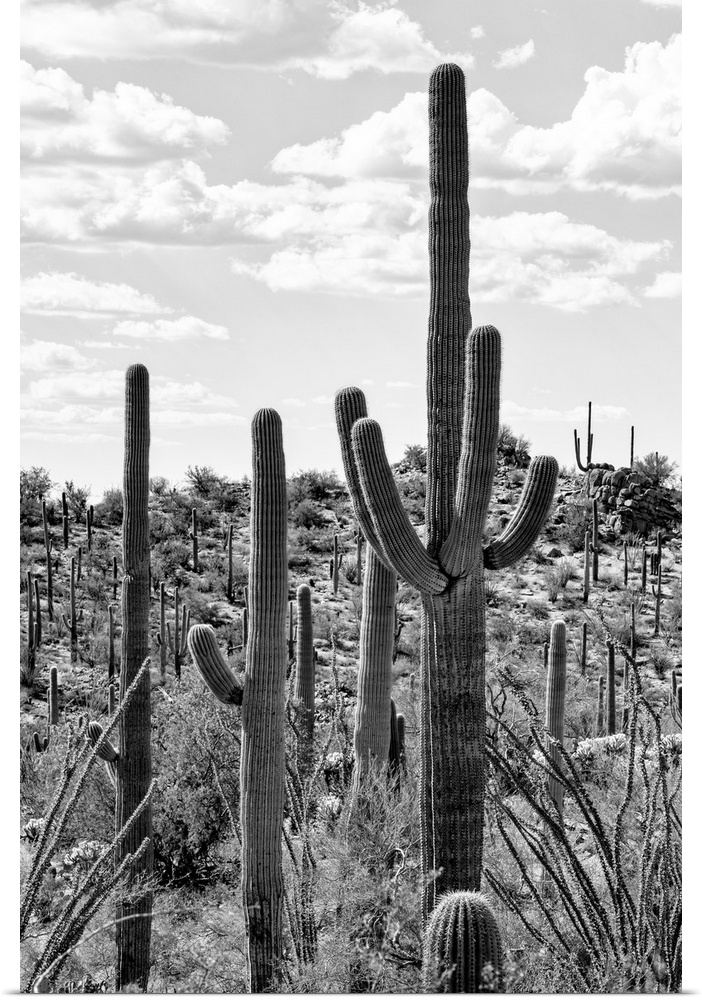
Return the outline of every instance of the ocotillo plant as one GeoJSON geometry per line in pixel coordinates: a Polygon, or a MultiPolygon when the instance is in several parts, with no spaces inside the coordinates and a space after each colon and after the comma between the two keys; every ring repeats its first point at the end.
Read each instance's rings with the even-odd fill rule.
{"type": "Polygon", "coordinates": [[[70,620],[64,612],[62,615],[63,622],[70,633],[70,650],[71,662],[77,661],[77,623],[76,600],[75,585],[76,587],[76,561],[75,557],[71,557],[70,564],[70,584],[69,588],[70,620]]]}
{"type": "Polygon", "coordinates": [[[502,991],[504,957],[501,939],[497,923],[488,901],[480,892],[454,892],[442,897],[432,915],[424,933],[422,968],[424,991],[431,993],[439,992],[471,994],[502,991]]]}
{"type": "Polygon", "coordinates": [[[607,668],[606,697],[606,723],[607,735],[614,735],[616,731],[616,702],[615,679],[615,648],[613,642],[607,641],[607,648],[608,657],[607,668]]]}
{"type": "Polygon", "coordinates": [[[198,535],[197,509],[193,507],[191,518],[191,528],[189,534],[192,541],[192,554],[193,572],[198,573],[199,571],[198,535]]]}
{"type": "MultiPolygon", "coordinates": [[[[566,626],[564,621],[560,620],[553,623],[551,629],[549,658],[546,682],[546,700],[545,713],[546,727],[552,739],[562,745],[564,732],[566,676],[566,626]]],[[[561,816],[563,809],[564,786],[554,775],[549,775],[549,792],[561,816]]],[[[559,747],[552,744],[550,748],[550,759],[557,765],[561,765],[561,753],[559,747]]]]}
{"type": "Polygon", "coordinates": [[[336,396],[336,412],[345,474],[356,517],[368,542],[384,564],[422,592],[422,698],[420,735],[421,839],[425,916],[442,893],[455,889],[479,889],[481,876],[485,771],[485,619],[484,568],[505,568],[522,558],[534,541],[550,509],[558,468],[554,458],[534,459],[516,512],[502,535],[483,550],[481,542],[494,478],[499,420],[500,335],[493,326],[472,330],[468,292],[469,237],[468,228],[468,150],[464,75],[458,66],[444,63],[432,73],[429,92],[431,206],[429,216],[431,298],[429,326],[427,388],[428,433],[425,549],[403,508],[384,449],[379,424],[367,418],[364,394],[357,388],[342,389],[336,396]]]}
{"type": "Polygon", "coordinates": [[[242,848],[242,887],[248,943],[247,960],[250,993],[270,991],[283,951],[282,915],[284,898],[281,843],[285,794],[285,749],[284,726],[287,659],[286,624],[288,582],[287,571],[287,509],[285,467],[280,416],[273,410],[258,410],[252,422],[251,546],[249,568],[248,603],[250,619],[243,690],[217,647],[214,631],[207,626],[193,625],[188,640],[193,659],[205,680],[220,700],[242,706],[242,727],[240,785],[242,848]]]}
{"type": "Polygon", "coordinates": [[[42,517],[47,569],[47,613],[50,621],[53,621],[53,588],[52,565],[51,555],[53,544],[49,531],[48,516],[46,501],[42,498],[42,517]]]}
{"type": "Polygon", "coordinates": [[[64,548],[66,550],[69,546],[69,513],[66,493],[62,491],[62,528],[64,548]]]}
{"type": "MultiPolygon", "coordinates": [[[[122,587],[122,645],[120,687],[120,702],[149,654],[149,566],[150,552],[148,503],[150,426],[149,405],[149,375],[145,366],[136,363],[127,369],[125,383],[125,437],[123,495],[122,559],[124,572],[122,587]]],[[[150,676],[147,669],[125,712],[120,716],[118,729],[120,753],[116,766],[116,805],[115,828],[119,833],[144,799],[151,784],[151,742],[150,676]]],[[[136,983],[143,992],[147,989],[150,961],[152,891],[147,887],[131,894],[128,899],[117,898],[116,933],[117,947],[116,990],[136,983]]],[[[153,870],[153,846],[151,808],[147,804],[116,849],[115,866],[120,866],[128,854],[135,854],[148,837],[148,843],[132,870],[133,875],[148,879],[153,870]]]]}
{"type": "Polygon", "coordinates": [[[311,590],[306,583],[297,588],[296,598],[297,604],[297,652],[294,697],[297,704],[302,744],[299,749],[298,760],[298,769],[303,780],[308,776],[313,762],[314,729],[315,672],[311,590]]]}
{"type": "Polygon", "coordinates": [[[364,779],[372,768],[386,767],[389,759],[391,734],[391,699],[395,609],[397,574],[385,566],[375,551],[369,546],[367,553],[366,570],[363,586],[363,599],[360,638],[360,651],[354,736],[354,772],[353,795],[357,797],[364,779]]]}

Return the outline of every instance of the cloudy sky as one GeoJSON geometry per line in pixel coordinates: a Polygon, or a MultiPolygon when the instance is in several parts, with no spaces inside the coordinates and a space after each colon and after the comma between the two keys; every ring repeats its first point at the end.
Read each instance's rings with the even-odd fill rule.
{"type": "Polygon", "coordinates": [[[594,460],[626,465],[633,423],[638,455],[655,450],[681,462],[681,36],[681,0],[276,0],[25,0],[21,7],[22,192],[21,465],[45,465],[55,480],[91,484],[94,497],[121,481],[124,371],[134,361],[149,367],[152,391],[151,472],[179,482],[188,465],[206,465],[235,478],[250,470],[250,420],[258,407],[275,407],[282,415],[288,470],[341,467],[331,402],[337,388],[354,383],[365,388],[371,413],[381,421],[391,461],[426,438],[424,382],[428,303],[426,90],[430,72],[440,61],[457,61],[466,71],[471,152],[471,297],[475,324],[494,323],[503,334],[502,420],[531,440],[533,453],[549,453],[571,466],[573,427],[584,437],[588,399],[593,403],[594,460]]]}

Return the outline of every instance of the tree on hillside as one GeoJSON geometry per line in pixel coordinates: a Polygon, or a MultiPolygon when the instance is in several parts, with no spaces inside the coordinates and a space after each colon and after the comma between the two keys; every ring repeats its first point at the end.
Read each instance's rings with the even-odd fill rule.
{"type": "Polygon", "coordinates": [[[671,486],[675,478],[674,473],[678,467],[676,463],[669,460],[668,456],[661,455],[657,452],[647,453],[643,458],[635,458],[634,469],[652,482],[654,486],[671,486]]]}
{"type": "Polygon", "coordinates": [[[29,524],[38,524],[41,518],[41,500],[46,498],[56,484],[52,481],[50,473],[43,467],[33,466],[27,469],[21,468],[20,473],[20,521],[29,524]]]}

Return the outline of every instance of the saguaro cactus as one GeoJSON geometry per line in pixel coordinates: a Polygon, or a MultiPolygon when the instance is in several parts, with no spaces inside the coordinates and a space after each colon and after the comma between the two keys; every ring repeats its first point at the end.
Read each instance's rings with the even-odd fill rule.
{"type": "Polygon", "coordinates": [[[77,623],[76,600],[75,586],[76,586],[76,558],[71,556],[70,566],[69,602],[70,608],[70,619],[64,612],[62,615],[63,622],[70,632],[70,652],[71,662],[76,662],[78,653],[77,644],[77,623]]]}
{"type": "Polygon", "coordinates": [[[300,756],[301,772],[303,776],[307,775],[312,760],[314,733],[315,669],[315,657],[313,635],[311,592],[309,585],[303,584],[297,588],[296,598],[297,606],[297,657],[294,696],[299,705],[298,716],[300,721],[303,743],[300,756]]]}
{"type": "MultiPolygon", "coordinates": [[[[566,676],[566,623],[560,620],[553,623],[551,629],[548,668],[546,683],[546,727],[552,739],[562,744],[564,730],[566,676]]],[[[549,778],[549,792],[560,814],[562,815],[564,791],[563,784],[552,774],[549,778]]],[[[550,748],[550,757],[554,763],[559,764],[561,759],[560,748],[552,744],[550,748]]]]}
{"type": "Polygon", "coordinates": [[[607,644],[608,661],[607,666],[606,699],[606,735],[614,735],[616,731],[616,699],[615,676],[615,646],[610,640],[607,644]]]}
{"type": "Polygon", "coordinates": [[[285,793],[284,723],[287,656],[285,629],[288,586],[287,559],[287,497],[281,419],[275,410],[265,409],[257,411],[252,422],[251,544],[249,574],[249,629],[242,713],[241,773],[242,882],[248,943],[249,988],[253,994],[270,989],[283,948],[282,925],[283,897],[282,857],[281,841],[285,793]]]}
{"type": "Polygon", "coordinates": [[[465,993],[500,992],[502,988],[503,968],[503,950],[498,925],[487,899],[478,892],[454,892],[442,897],[433,913],[424,934],[423,947],[423,979],[425,992],[465,993]]]}
{"type": "Polygon", "coordinates": [[[360,651],[354,736],[354,750],[355,760],[353,794],[357,795],[363,780],[373,767],[386,767],[389,759],[391,732],[390,728],[391,718],[392,662],[394,638],[394,620],[397,579],[395,571],[386,567],[373,549],[368,547],[364,584],[360,639],[360,651]]]}
{"type": "Polygon", "coordinates": [[[481,876],[485,767],[485,622],[484,567],[495,569],[510,566],[526,554],[548,514],[559,468],[554,458],[540,457],[533,460],[518,508],[503,534],[483,550],[481,542],[495,473],[499,410],[500,335],[492,325],[472,330],[468,292],[468,150],[464,76],[459,67],[445,63],[432,73],[429,92],[431,206],[429,216],[431,284],[427,379],[428,435],[426,509],[426,549],[421,543],[402,506],[384,450],[379,424],[367,418],[364,394],[357,388],[342,389],[335,400],[345,473],[356,516],[368,543],[384,563],[422,593],[421,825],[422,867],[425,878],[424,911],[427,915],[439,895],[453,889],[479,889],[481,876]]]}
{"type": "Polygon", "coordinates": [[[287,500],[281,419],[275,410],[265,409],[256,412],[252,424],[251,541],[248,591],[249,627],[242,695],[242,681],[234,675],[218,649],[213,628],[196,624],[189,631],[188,645],[199,671],[215,695],[226,704],[241,704],[242,725],[240,787],[243,904],[248,941],[247,962],[250,993],[269,992],[283,953],[282,919],[284,899],[281,844],[285,795],[285,737],[284,732],[287,659],[286,620],[288,586],[287,561],[287,500]]]}
{"type": "Polygon", "coordinates": [[[47,587],[47,611],[49,620],[53,622],[53,590],[52,561],[51,556],[53,545],[53,541],[50,534],[48,522],[48,514],[46,501],[42,498],[42,517],[44,540],[46,557],[47,587]]]}
{"type": "MultiPolygon", "coordinates": [[[[136,364],[127,368],[125,402],[125,443],[123,488],[124,506],[122,540],[124,573],[122,587],[122,648],[120,682],[120,702],[149,653],[149,561],[150,555],[148,503],[150,426],[149,415],[149,375],[144,365],[136,364]]],[[[116,833],[122,829],[145,797],[151,784],[151,756],[150,733],[151,720],[149,671],[145,671],[144,678],[118,723],[120,753],[116,766],[116,833]]],[[[152,892],[147,889],[126,900],[118,898],[116,936],[118,946],[116,988],[120,990],[129,984],[137,984],[145,992],[148,982],[150,953],[152,892]]],[[[115,863],[118,868],[128,854],[136,852],[147,837],[149,842],[133,869],[134,876],[150,876],[153,869],[153,847],[151,809],[148,802],[116,849],[115,863]]]]}
{"type": "Polygon", "coordinates": [[[197,513],[197,509],[193,507],[191,517],[191,528],[189,533],[192,541],[192,554],[193,572],[198,573],[199,569],[198,528],[197,513]]]}

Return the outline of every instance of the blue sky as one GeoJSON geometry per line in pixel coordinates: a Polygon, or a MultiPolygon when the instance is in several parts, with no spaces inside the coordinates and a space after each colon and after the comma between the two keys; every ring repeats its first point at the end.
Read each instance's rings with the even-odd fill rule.
{"type": "Polygon", "coordinates": [[[594,460],[627,464],[632,423],[639,455],[657,450],[681,464],[681,5],[671,0],[541,0],[349,2],[322,0],[94,0],[25,0],[21,7],[22,107],[21,464],[47,466],[55,480],[91,484],[95,498],[121,480],[123,372],[134,361],[148,365],[152,388],[152,472],[178,482],[189,464],[209,465],[234,478],[250,470],[250,417],[262,405],[280,410],[289,469],[341,467],[331,404],[336,389],[353,383],[365,388],[371,413],[381,421],[391,460],[426,437],[424,374],[428,304],[426,87],[433,66],[456,60],[466,71],[471,155],[472,262],[470,291],[475,323],[495,323],[503,334],[502,419],[531,440],[533,449],[571,466],[573,427],[584,436],[588,399],[593,401],[594,460]]]}

